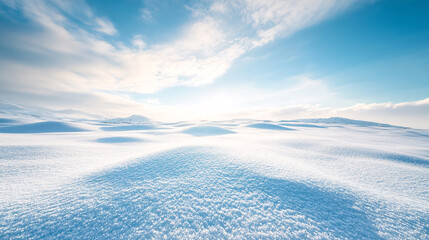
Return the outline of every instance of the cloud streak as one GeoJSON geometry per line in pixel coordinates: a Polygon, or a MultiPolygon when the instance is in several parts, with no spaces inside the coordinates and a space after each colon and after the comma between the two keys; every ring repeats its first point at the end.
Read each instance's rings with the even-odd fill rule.
{"type": "Polygon", "coordinates": [[[111,22],[108,20],[100,18],[96,18],[96,22],[98,25],[99,26],[95,28],[96,31],[107,34],[108,35],[114,35],[118,32],[117,31],[111,22]]]}
{"type": "MultiPolygon", "coordinates": [[[[217,78],[223,75],[230,67],[233,61],[249,50],[267,43],[281,36],[285,36],[334,14],[351,3],[346,4],[342,1],[327,1],[323,5],[316,1],[277,1],[273,2],[257,1],[240,1],[233,3],[221,1],[214,1],[208,6],[197,5],[192,8],[194,19],[183,31],[178,38],[166,43],[147,46],[140,37],[130,40],[135,45],[129,46],[122,43],[113,45],[94,32],[99,32],[109,35],[120,34],[108,19],[95,16],[84,1],[49,1],[3,1],[6,6],[31,21],[31,32],[24,28],[7,37],[3,44],[15,51],[47,61],[44,71],[27,75],[50,82],[42,87],[55,88],[59,85],[83,85],[75,88],[89,88],[93,91],[116,90],[123,90],[142,93],[152,93],[160,89],[177,85],[196,86],[213,82],[217,78]],[[80,19],[80,25],[70,20],[72,18],[80,19]]],[[[18,65],[21,73],[30,72],[38,66],[38,62],[18,62],[3,58],[7,65],[18,65]]],[[[13,86],[14,78],[10,73],[9,76],[0,80],[5,87],[13,86]]],[[[25,81],[29,88],[37,84],[34,80],[29,79],[25,81]]],[[[9,18],[18,17],[10,14],[9,18]]]]}

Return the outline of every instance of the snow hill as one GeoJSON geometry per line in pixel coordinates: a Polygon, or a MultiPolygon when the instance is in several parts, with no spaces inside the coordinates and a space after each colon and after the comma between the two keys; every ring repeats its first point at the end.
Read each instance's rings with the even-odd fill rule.
{"type": "Polygon", "coordinates": [[[28,124],[20,124],[8,126],[4,126],[0,127],[0,133],[42,133],[63,132],[80,132],[87,131],[83,129],[76,127],[71,124],[61,122],[49,121],[47,122],[40,122],[28,124]]]}
{"type": "Polygon", "coordinates": [[[57,110],[46,109],[38,107],[23,107],[18,105],[5,103],[0,103],[0,117],[15,118],[25,122],[38,121],[42,120],[49,121],[60,121],[58,120],[67,121],[80,121],[91,120],[102,119],[102,117],[94,114],[88,113],[81,111],[71,109],[57,110]]]}
{"type": "Polygon", "coordinates": [[[236,132],[234,132],[220,127],[212,126],[197,126],[186,129],[182,132],[188,134],[195,136],[212,136],[217,135],[232,134],[236,132]]]}

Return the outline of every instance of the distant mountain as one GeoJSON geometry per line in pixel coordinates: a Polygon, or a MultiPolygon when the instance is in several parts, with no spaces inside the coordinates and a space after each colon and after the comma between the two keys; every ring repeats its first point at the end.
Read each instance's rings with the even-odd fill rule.
{"type": "Polygon", "coordinates": [[[293,122],[314,123],[333,124],[350,125],[360,126],[371,127],[388,127],[405,128],[403,127],[386,124],[374,122],[357,120],[350,119],[338,117],[333,117],[329,118],[325,118],[307,119],[301,119],[290,121],[287,122],[293,122]]]}
{"type": "Polygon", "coordinates": [[[133,125],[142,124],[153,124],[154,122],[150,119],[146,117],[138,115],[134,115],[124,118],[117,118],[107,119],[103,121],[103,117],[98,115],[92,114],[77,110],[73,109],[55,110],[31,106],[33,107],[25,107],[13,104],[4,103],[0,102],[0,118],[5,119],[10,119],[19,120],[22,122],[31,122],[43,120],[46,121],[72,121],[76,122],[93,121],[106,123],[113,124],[129,124],[133,125]]]}
{"type": "Polygon", "coordinates": [[[150,119],[146,117],[138,115],[132,115],[132,116],[125,118],[119,118],[107,119],[103,121],[104,123],[117,124],[141,124],[148,123],[152,123],[154,122],[150,119]]]}
{"type": "Polygon", "coordinates": [[[65,109],[63,110],[51,110],[51,112],[61,119],[65,119],[82,120],[90,120],[90,119],[94,120],[98,119],[103,119],[103,117],[99,115],[89,113],[73,109],[65,109]]]}
{"type": "Polygon", "coordinates": [[[12,104],[4,103],[0,103],[0,114],[2,117],[6,117],[15,119],[26,120],[57,120],[59,119],[55,115],[50,112],[44,111],[40,109],[32,108],[27,108],[12,104]]]}
{"type": "Polygon", "coordinates": [[[27,107],[19,106],[14,104],[2,103],[0,101],[0,115],[3,117],[16,118],[21,120],[26,119],[30,121],[32,120],[36,120],[59,121],[57,120],[77,121],[95,119],[102,119],[102,117],[97,115],[84,112],[72,109],[55,110],[31,106],[33,107],[25,106],[27,107]]]}

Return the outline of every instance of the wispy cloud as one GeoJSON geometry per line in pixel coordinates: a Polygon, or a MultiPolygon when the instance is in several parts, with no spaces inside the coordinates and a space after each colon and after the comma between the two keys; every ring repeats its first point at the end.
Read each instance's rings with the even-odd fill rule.
{"type": "Polygon", "coordinates": [[[311,25],[322,20],[332,16],[337,13],[351,6],[356,1],[336,1],[334,0],[320,1],[315,0],[293,1],[259,0],[244,0],[244,8],[243,15],[256,32],[257,37],[253,41],[254,46],[260,46],[272,41],[279,37],[286,36],[291,34],[303,28],[311,25]]]}
{"type": "Polygon", "coordinates": [[[141,11],[141,15],[142,19],[148,22],[150,22],[154,21],[153,17],[153,13],[150,9],[146,8],[142,8],[141,11]]]}
{"type": "MultiPolygon", "coordinates": [[[[143,41],[143,36],[135,35],[128,47],[126,43],[112,43],[105,40],[97,31],[108,35],[120,34],[109,20],[103,17],[95,16],[87,4],[82,1],[2,1],[5,5],[31,22],[31,32],[26,26],[4,36],[2,42],[3,46],[27,56],[23,59],[0,58],[2,93],[19,94],[22,99],[28,94],[28,101],[33,101],[30,94],[47,92],[59,98],[64,98],[64,92],[75,93],[99,94],[109,92],[113,95],[119,91],[146,93],[152,93],[162,88],[180,85],[193,86],[210,83],[227,72],[234,61],[248,51],[278,38],[287,36],[303,28],[336,14],[351,5],[354,1],[327,0],[322,2],[314,0],[292,1],[214,1],[209,4],[197,4],[191,6],[193,19],[176,38],[164,43],[148,45],[143,41]],[[77,22],[71,19],[80,19],[77,22]]],[[[152,15],[147,11],[144,15],[149,20],[152,15]]],[[[12,19],[17,15],[7,15],[12,19]]]]}
{"type": "Polygon", "coordinates": [[[146,44],[143,40],[143,36],[138,34],[133,37],[132,42],[133,46],[140,50],[144,49],[147,45],[146,44]]]}
{"type": "Polygon", "coordinates": [[[100,18],[96,18],[96,22],[98,26],[95,29],[96,31],[107,34],[108,35],[114,35],[118,32],[117,31],[114,26],[109,20],[100,18]]]}

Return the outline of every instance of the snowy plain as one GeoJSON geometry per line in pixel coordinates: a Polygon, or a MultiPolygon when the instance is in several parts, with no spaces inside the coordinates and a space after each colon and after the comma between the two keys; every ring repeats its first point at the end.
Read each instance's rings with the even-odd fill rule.
{"type": "Polygon", "coordinates": [[[213,121],[162,123],[136,116],[126,119],[114,119],[106,121],[39,119],[18,115],[4,114],[0,118],[0,239],[194,239],[304,239],[429,239],[429,131],[338,118],[285,121],[263,121],[244,119],[225,121],[213,121]]]}

